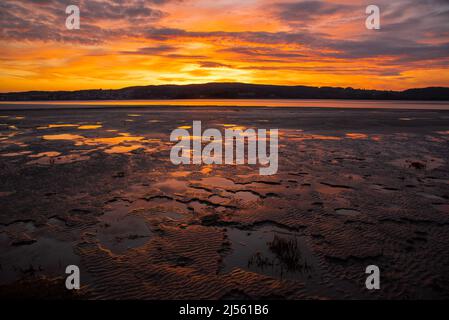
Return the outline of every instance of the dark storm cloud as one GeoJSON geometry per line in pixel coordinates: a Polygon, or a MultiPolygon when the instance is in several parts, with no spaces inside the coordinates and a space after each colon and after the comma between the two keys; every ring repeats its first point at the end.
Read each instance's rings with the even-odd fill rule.
{"type": "Polygon", "coordinates": [[[393,57],[399,62],[409,62],[423,60],[429,60],[449,57],[449,42],[440,44],[423,44],[407,40],[401,40],[394,38],[387,39],[383,38],[376,39],[370,39],[362,41],[329,41],[329,48],[338,51],[335,53],[327,53],[322,55],[344,59],[370,58],[386,56],[393,57]]]}
{"type": "Polygon", "coordinates": [[[159,19],[165,15],[162,11],[149,7],[149,1],[141,1],[137,0],[131,1],[126,1],[110,0],[106,1],[96,0],[87,0],[89,1],[84,1],[79,5],[83,13],[83,18],[94,20],[121,20],[132,21],[132,19],[137,19],[141,18],[150,19],[159,19]]]}
{"type": "Polygon", "coordinates": [[[221,50],[224,52],[229,52],[243,55],[252,56],[264,57],[283,58],[304,58],[308,56],[297,52],[285,51],[281,49],[274,48],[258,47],[244,47],[233,47],[221,50]]]}
{"type": "Polygon", "coordinates": [[[169,55],[165,55],[165,57],[176,59],[185,59],[187,60],[206,59],[210,57],[203,55],[185,54],[167,54],[169,55]]]}
{"type": "MultiPolygon", "coordinates": [[[[226,39],[257,44],[291,44],[304,45],[310,54],[311,50],[316,54],[325,57],[341,59],[354,59],[371,58],[387,56],[392,57],[398,61],[414,61],[443,58],[448,57],[448,47],[447,43],[439,44],[426,44],[416,41],[399,39],[388,33],[379,33],[366,39],[358,40],[337,40],[315,35],[307,32],[295,33],[277,32],[279,33],[259,32],[190,32],[179,29],[152,29],[145,32],[145,36],[150,39],[165,40],[177,38],[210,38],[219,40],[226,39]]],[[[281,49],[268,47],[234,46],[222,49],[223,52],[229,52],[249,56],[267,57],[288,59],[301,58],[307,58],[307,53],[303,52],[294,52],[281,49]]]]}
{"type": "Polygon", "coordinates": [[[139,48],[138,50],[134,51],[120,51],[121,54],[144,55],[157,55],[163,53],[171,52],[177,49],[178,48],[174,46],[164,45],[159,45],[161,46],[147,47],[139,48]]]}
{"type": "Polygon", "coordinates": [[[341,4],[323,1],[301,1],[297,2],[280,3],[272,5],[277,16],[282,20],[304,24],[306,24],[317,19],[321,19],[327,16],[339,13],[348,13],[355,8],[353,5],[341,4]]]}
{"type": "Polygon", "coordinates": [[[313,42],[322,35],[318,34],[300,33],[276,32],[226,32],[222,31],[206,32],[194,32],[173,28],[151,28],[142,32],[142,36],[148,39],[165,41],[163,40],[172,40],[178,38],[207,38],[219,40],[225,39],[234,40],[238,40],[247,42],[267,44],[299,43],[313,42]]]}
{"type": "Polygon", "coordinates": [[[197,61],[198,65],[202,68],[221,68],[225,67],[228,68],[232,68],[232,66],[228,64],[218,63],[219,62],[205,61],[197,61]]]}
{"type": "Polygon", "coordinates": [[[166,15],[163,11],[153,8],[152,5],[164,3],[168,1],[154,0],[150,1],[140,0],[125,1],[121,0],[81,0],[77,1],[65,0],[25,0],[21,1],[3,0],[0,3],[0,25],[1,29],[0,38],[19,41],[24,40],[56,41],[65,42],[76,42],[89,44],[102,42],[116,37],[131,36],[138,32],[139,28],[146,28],[166,15]],[[80,7],[81,29],[76,31],[70,31],[65,28],[65,21],[67,17],[65,10],[67,6],[75,3],[80,7]]]}
{"type": "Polygon", "coordinates": [[[289,65],[267,66],[256,66],[240,67],[240,69],[256,70],[267,71],[296,71],[310,73],[320,73],[345,74],[358,74],[371,75],[392,76],[396,76],[401,75],[399,71],[393,68],[389,70],[375,68],[375,69],[368,68],[340,67],[337,69],[331,64],[328,66],[295,66],[289,65]]]}

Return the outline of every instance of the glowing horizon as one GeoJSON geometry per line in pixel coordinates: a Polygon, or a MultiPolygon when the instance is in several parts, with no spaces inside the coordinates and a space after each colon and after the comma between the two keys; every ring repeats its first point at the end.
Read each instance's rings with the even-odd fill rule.
{"type": "Polygon", "coordinates": [[[434,86],[449,86],[449,2],[441,0],[423,1],[413,0],[401,0],[390,3],[386,0],[376,1],[381,9],[381,30],[369,30],[365,29],[365,9],[369,1],[334,0],[330,1],[207,0],[81,0],[77,1],[61,0],[22,1],[7,0],[0,2],[1,29],[0,44],[2,55],[0,65],[0,91],[115,89],[132,86],[221,82],[239,82],[259,84],[324,86],[349,87],[367,89],[396,90],[434,86]],[[81,11],[81,30],[67,30],[65,26],[65,7],[70,4],[78,4],[81,11]]]}

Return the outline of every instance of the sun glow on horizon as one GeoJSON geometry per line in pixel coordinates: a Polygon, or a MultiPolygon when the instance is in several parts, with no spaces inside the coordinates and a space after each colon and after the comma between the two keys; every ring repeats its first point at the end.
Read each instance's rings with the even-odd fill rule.
{"type": "Polygon", "coordinates": [[[20,5],[11,0],[5,0],[3,11],[8,13],[0,38],[2,57],[0,61],[0,92],[43,90],[115,89],[131,86],[167,84],[194,84],[212,82],[238,82],[262,84],[326,86],[400,90],[414,87],[449,86],[448,57],[449,40],[444,35],[448,28],[444,15],[449,13],[449,5],[416,3],[407,8],[407,0],[400,0],[394,5],[385,0],[379,0],[384,14],[381,31],[367,30],[364,26],[366,1],[288,1],[276,2],[265,0],[238,1],[230,0],[208,1],[204,0],[166,1],[130,1],[102,0],[80,1],[81,17],[81,30],[68,30],[64,28],[65,8],[59,1],[51,0],[39,3],[29,0],[22,1],[20,5]],[[48,19],[36,22],[32,14],[37,8],[39,13],[48,15],[48,19]],[[421,17],[422,22],[410,27],[410,21],[421,17]]]}

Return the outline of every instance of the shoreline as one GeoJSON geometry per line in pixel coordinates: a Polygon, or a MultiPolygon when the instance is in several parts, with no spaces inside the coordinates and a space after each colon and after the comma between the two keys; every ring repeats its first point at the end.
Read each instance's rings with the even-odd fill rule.
{"type": "Polygon", "coordinates": [[[175,107],[184,108],[274,108],[278,109],[289,108],[324,109],[346,109],[350,110],[357,109],[365,109],[372,110],[376,109],[387,110],[431,110],[442,111],[449,110],[449,101],[434,101],[388,100],[366,100],[310,99],[171,99],[167,100],[88,100],[42,101],[0,101],[0,111],[17,110],[87,109],[142,108],[171,108],[175,107]]]}

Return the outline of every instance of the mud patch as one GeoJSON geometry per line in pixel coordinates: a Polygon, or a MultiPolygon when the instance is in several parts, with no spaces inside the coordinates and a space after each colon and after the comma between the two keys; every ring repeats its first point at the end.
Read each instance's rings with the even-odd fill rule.
{"type": "Polygon", "coordinates": [[[338,208],[334,211],[339,215],[341,215],[351,217],[356,217],[360,216],[361,213],[358,210],[350,208],[338,208]]]}

